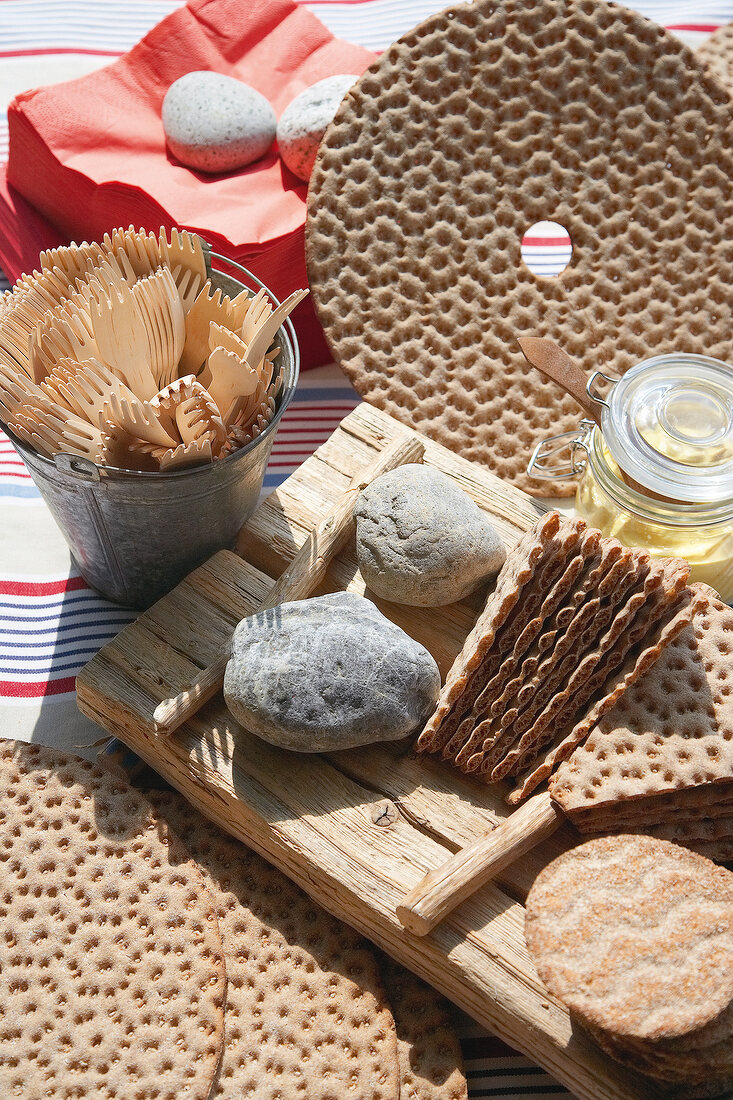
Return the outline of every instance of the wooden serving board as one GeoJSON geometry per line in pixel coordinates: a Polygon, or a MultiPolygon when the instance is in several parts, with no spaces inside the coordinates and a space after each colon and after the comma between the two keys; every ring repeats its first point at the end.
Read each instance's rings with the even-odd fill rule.
{"type": "MultiPolygon", "coordinates": [[[[239,554],[220,552],[121,633],[84,667],[76,683],[80,710],[122,739],[211,819],[273,862],[322,904],[443,992],[488,1029],[524,1052],[584,1100],[661,1100],[665,1091],[608,1059],[542,985],[528,955],[523,936],[523,899],[540,866],[577,840],[568,825],[479,891],[424,939],[409,934],[398,922],[394,909],[407,890],[454,851],[486,832],[507,814],[502,787],[485,787],[433,760],[414,756],[406,745],[385,744],[323,756],[287,753],[251,736],[231,718],[220,695],[172,737],[156,736],[152,718],[156,703],[181,691],[198,671],[215,659],[240,619],[251,613],[335,498],[378,451],[408,428],[364,403],[351,413],[326,443],[261,505],[240,536],[239,554]]],[[[425,440],[425,462],[451,475],[490,516],[508,545],[536,521],[540,507],[523,493],[429,440],[425,440]]],[[[414,609],[377,601],[383,612],[432,650],[444,676],[477,616],[480,599],[444,609],[414,609]]],[[[351,547],[334,562],[320,591],[365,591],[351,547]]]]}

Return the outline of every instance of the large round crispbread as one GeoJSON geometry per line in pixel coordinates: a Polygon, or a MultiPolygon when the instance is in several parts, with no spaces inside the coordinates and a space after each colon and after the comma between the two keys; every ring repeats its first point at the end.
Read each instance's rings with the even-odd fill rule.
{"type": "Polygon", "coordinates": [[[733,23],[720,28],[711,35],[696,51],[698,58],[706,63],[733,96],[733,23]]]}
{"type": "Polygon", "coordinates": [[[33,745],[0,741],[0,918],[0,1097],[42,1100],[60,1097],[76,1100],[207,1100],[222,1048],[226,975],[214,908],[199,874],[179,840],[160,827],[147,800],[121,780],[74,755],[33,745]]]}
{"type": "Polygon", "coordinates": [[[199,866],[216,905],[228,975],[224,1049],[211,1100],[337,1100],[349,1095],[364,1100],[399,1100],[400,1078],[394,1022],[387,1004],[376,958],[362,937],[318,907],[282,873],[202,817],[177,793],[152,791],[148,794],[162,820],[181,835],[199,866]]]}
{"type": "Polygon", "coordinates": [[[323,140],[309,186],[306,246],[311,294],[334,355],[360,393],[370,402],[534,494],[571,494],[573,483],[530,480],[524,470],[538,440],[576,427],[581,415],[577,404],[526,364],[515,340],[523,334],[555,338],[584,369],[621,373],[644,357],[672,350],[705,353],[728,361],[733,354],[731,260],[733,249],[733,110],[723,88],[683,44],[633,11],[597,0],[480,0],[434,15],[387,50],[349,91],[323,140]],[[558,278],[536,278],[519,258],[525,230],[548,217],[564,225],[573,239],[573,260],[558,278]]]}
{"type": "Polygon", "coordinates": [[[542,981],[586,1024],[618,1038],[660,1040],[689,1035],[720,1017],[733,1000],[733,874],[683,847],[650,837],[620,835],[592,840],[560,856],[542,871],[531,888],[526,902],[525,937],[542,981]]]}

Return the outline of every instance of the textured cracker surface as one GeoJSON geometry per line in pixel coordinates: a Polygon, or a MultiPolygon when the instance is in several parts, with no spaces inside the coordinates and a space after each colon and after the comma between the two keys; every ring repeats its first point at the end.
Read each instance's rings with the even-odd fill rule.
{"type": "Polygon", "coordinates": [[[687,563],[676,559],[650,559],[646,551],[625,549],[617,540],[603,538],[579,521],[560,520],[550,512],[511,551],[475,626],[449,673],[436,710],[417,741],[417,750],[441,754],[444,760],[491,783],[511,775],[520,777],[510,803],[525,797],[585,738],[594,724],[638,677],[642,677],[691,617],[693,591],[685,587],[690,573],[687,563]]]}
{"type": "Polygon", "coordinates": [[[32,1100],[61,1097],[77,1100],[207,1100],[221,1052],[226,978],[214,907],[199,873],[180,841],[158,826],[149,802],[124,782],[72,754],[11,741],[0,741],[0,783],[3,793],[0,811],[0,1097],[32,1100]]]}
{"type": "Polygon", "coordinates": [[[414,975],[383,954],[379,959],[396,1027],[400,1073],[400,1100],[469,1100],[460,1044],[451,1022],[451,1006],[434,990],[414,975]]]}
{"type": "Polygon", "coordinates": [[[733,874],[687,849],[654,838],[622,835],[591,840],[557,858],[538,875],[526,902],[525,936],[542,981],[585,1023],[621,1038],[652,1040],[684,1036],[710,1023],[728,1007],[733,997],[733,874]]]}
{"type": "Polygon", "coordinates": [[[470,691],[472,679],[494,643],[498,632],[507,621],[527,584],[532,581],[538,569],[557,550],[558,540],[567,529],[574,538],[574,525],[580,531],[585,529],[584,521],[567,521],[556,511],[543,516],[534,527],[522,537],[514,548],[509,552],[483,610],[449,671],[435,710],[417,741],[419,751],[438,751],[452,733],[465,693],[470,691]]]}
{"type": "Polygon", "coordinates": [[[708,65],[716,76],[720,79],[729,92],[733,96],[733,24],[729,24],[716,30],[696,51],[697,57],[708,65]]]}
{"type": "MultiPolygon", "coordinates": [[[[606,804],[636,799],[733,780],[733,610],[712,597],[663,653],[649,672],[626,692],[610,713],[605,715],[583,745],[561,766],[552,784],[552,796],[567,813],[590,809],[605,810],[606,804]]],[[[685,806],[681,796],[675,807],[685,806]]]]}
{"type": "MultiPolygon", "coordinates": [[[[467,767],[489,775],[521,736],[519,724],[524,723],[522,732],[553,695],[554,686],[561,686],[564,671],[577,666],[584,651],[600,629],[599,614],[610,615],[613,606],[602,607],[597,589],[586,588],[589,577],[595,574],[602,584],[606,578],[594,568],[590,568],[588,576],[583,578],[555,619],[556,626],[559,622],[557,643],[549,647],[535,669],[531,658],[521,666],[520,676],[492,699],[488,694],[480,707],[475,707],[464,722],[464,728],[474,727],[471,740],[475,743],[473,753],[467,760],[467,767]]],[[[633,554],[625,550],[623,561],[619,561],[629,573],[633,554]]]]}
{"type": "Polygon", "coordinates": [[[519,776],[516,789],[510,797],[511,803],[525,797],[583,742],[598,721],[621,698],[631,685],[644,677],[663,653],[690,621],[698,596],[694,586],[688,589],[689,568],[686,561],[671,559],[667,562],[666,575],[658,600],[649,602],[641,608],[636,618],[605,654],[588,680],[557,715],[557,728],[540,748],[538,756],[527,754],[515,766],[515,774],[527,767],[528,774],[519,776]]]}
{"type": "Polygon", "coordinates": [[[364,939],[321,909],[278,870],[202,817],[180,796],[171,792],[148,792],[160,816],[185,840],[214,898],[228,971],[228,986],[223,1055],[211,1100],[336,1100],[352,1095],[360,1100],[398,1100],[400,1092],[396,1034],[374,953],[364,939]]]}
{"type": "MultiPolygon", "coordinates": [[[[547,639],[546,634],[539,638],[534,646],[529,646],[530,634],[539,632],[547,619],[557,623],[576,594],[569,595],[584,565],[583,552],[593,547],[600,536],[597,532],[581,532],[581,528],[569,525],[562,537],[553,540],[557,547],[548,547],[548,559],[524,589],[516,608],[455,706],[455,717],[451,725],[456,730],[440,750],[444,760],[453,760],[461,766],[468,760],[481,735],[475,726],[494,699],[517,686],[511,676],[522,656],[522,670],[533,667],[533,655],[547,639]],[[566,569],[561,568],[574,549],[581,551],[572,558],[566,569]],[[554,585],[549,586],[555,570],[562,573],[554,585]],[[585,537],[595,534],[596,539],[585,537]],[[550,565],[553,571],[548,575],[550,565]]],[[[570,625],[564,622],[564,630],[570,625]]]]}
{"type": "Polygon", "coordinates": [[[515,340],[520,334],[554,338],[584,368],[620,373],[647,356],[674,350],[708,354],[730,362],[733,285],[729,277],[733,239],[733,107],[724,89],[687,47],[636,13],[598,0],[481,0],[434,15],[384,52],[348,93],[321,145],[310,183],[306,235],[308,270],[315,306],[335,356],[359,392],[372,403],[535,495],[571,494],[572,483],[531,480],[525,472],[532,449],[541,438],[576,427],[580,417],[577,404],[526,364],[515,340]],[[528,228],[547,217],[565,226],[573,241],[573,259],[559,278],[536,278],[520,259],[520,241],[528,228]]]}

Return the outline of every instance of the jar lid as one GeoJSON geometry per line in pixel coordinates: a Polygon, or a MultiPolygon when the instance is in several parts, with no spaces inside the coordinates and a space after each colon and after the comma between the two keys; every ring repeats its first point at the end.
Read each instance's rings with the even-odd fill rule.
{"type": "Polygon", "coordinates": [[[611,389],[602,418],[603,435],[610,452],[623,471],[644,487],[662,496],[685,502],[710,503],[733,498],[733,367],[713,358],[688,354],[665,354],[641,362],[627,372],[611,389]]]}

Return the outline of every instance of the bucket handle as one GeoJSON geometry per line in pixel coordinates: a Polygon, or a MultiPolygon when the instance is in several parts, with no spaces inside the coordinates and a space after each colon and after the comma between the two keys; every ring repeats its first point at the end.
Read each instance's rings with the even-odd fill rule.
{"type": "Polygon", "coordinates": [[[79,480],[91,483],[100,482],[100,471],[96,464],[84,457],[67,453],[59,453],[54,456],[54,462],[58,470],[79,480]]]}

